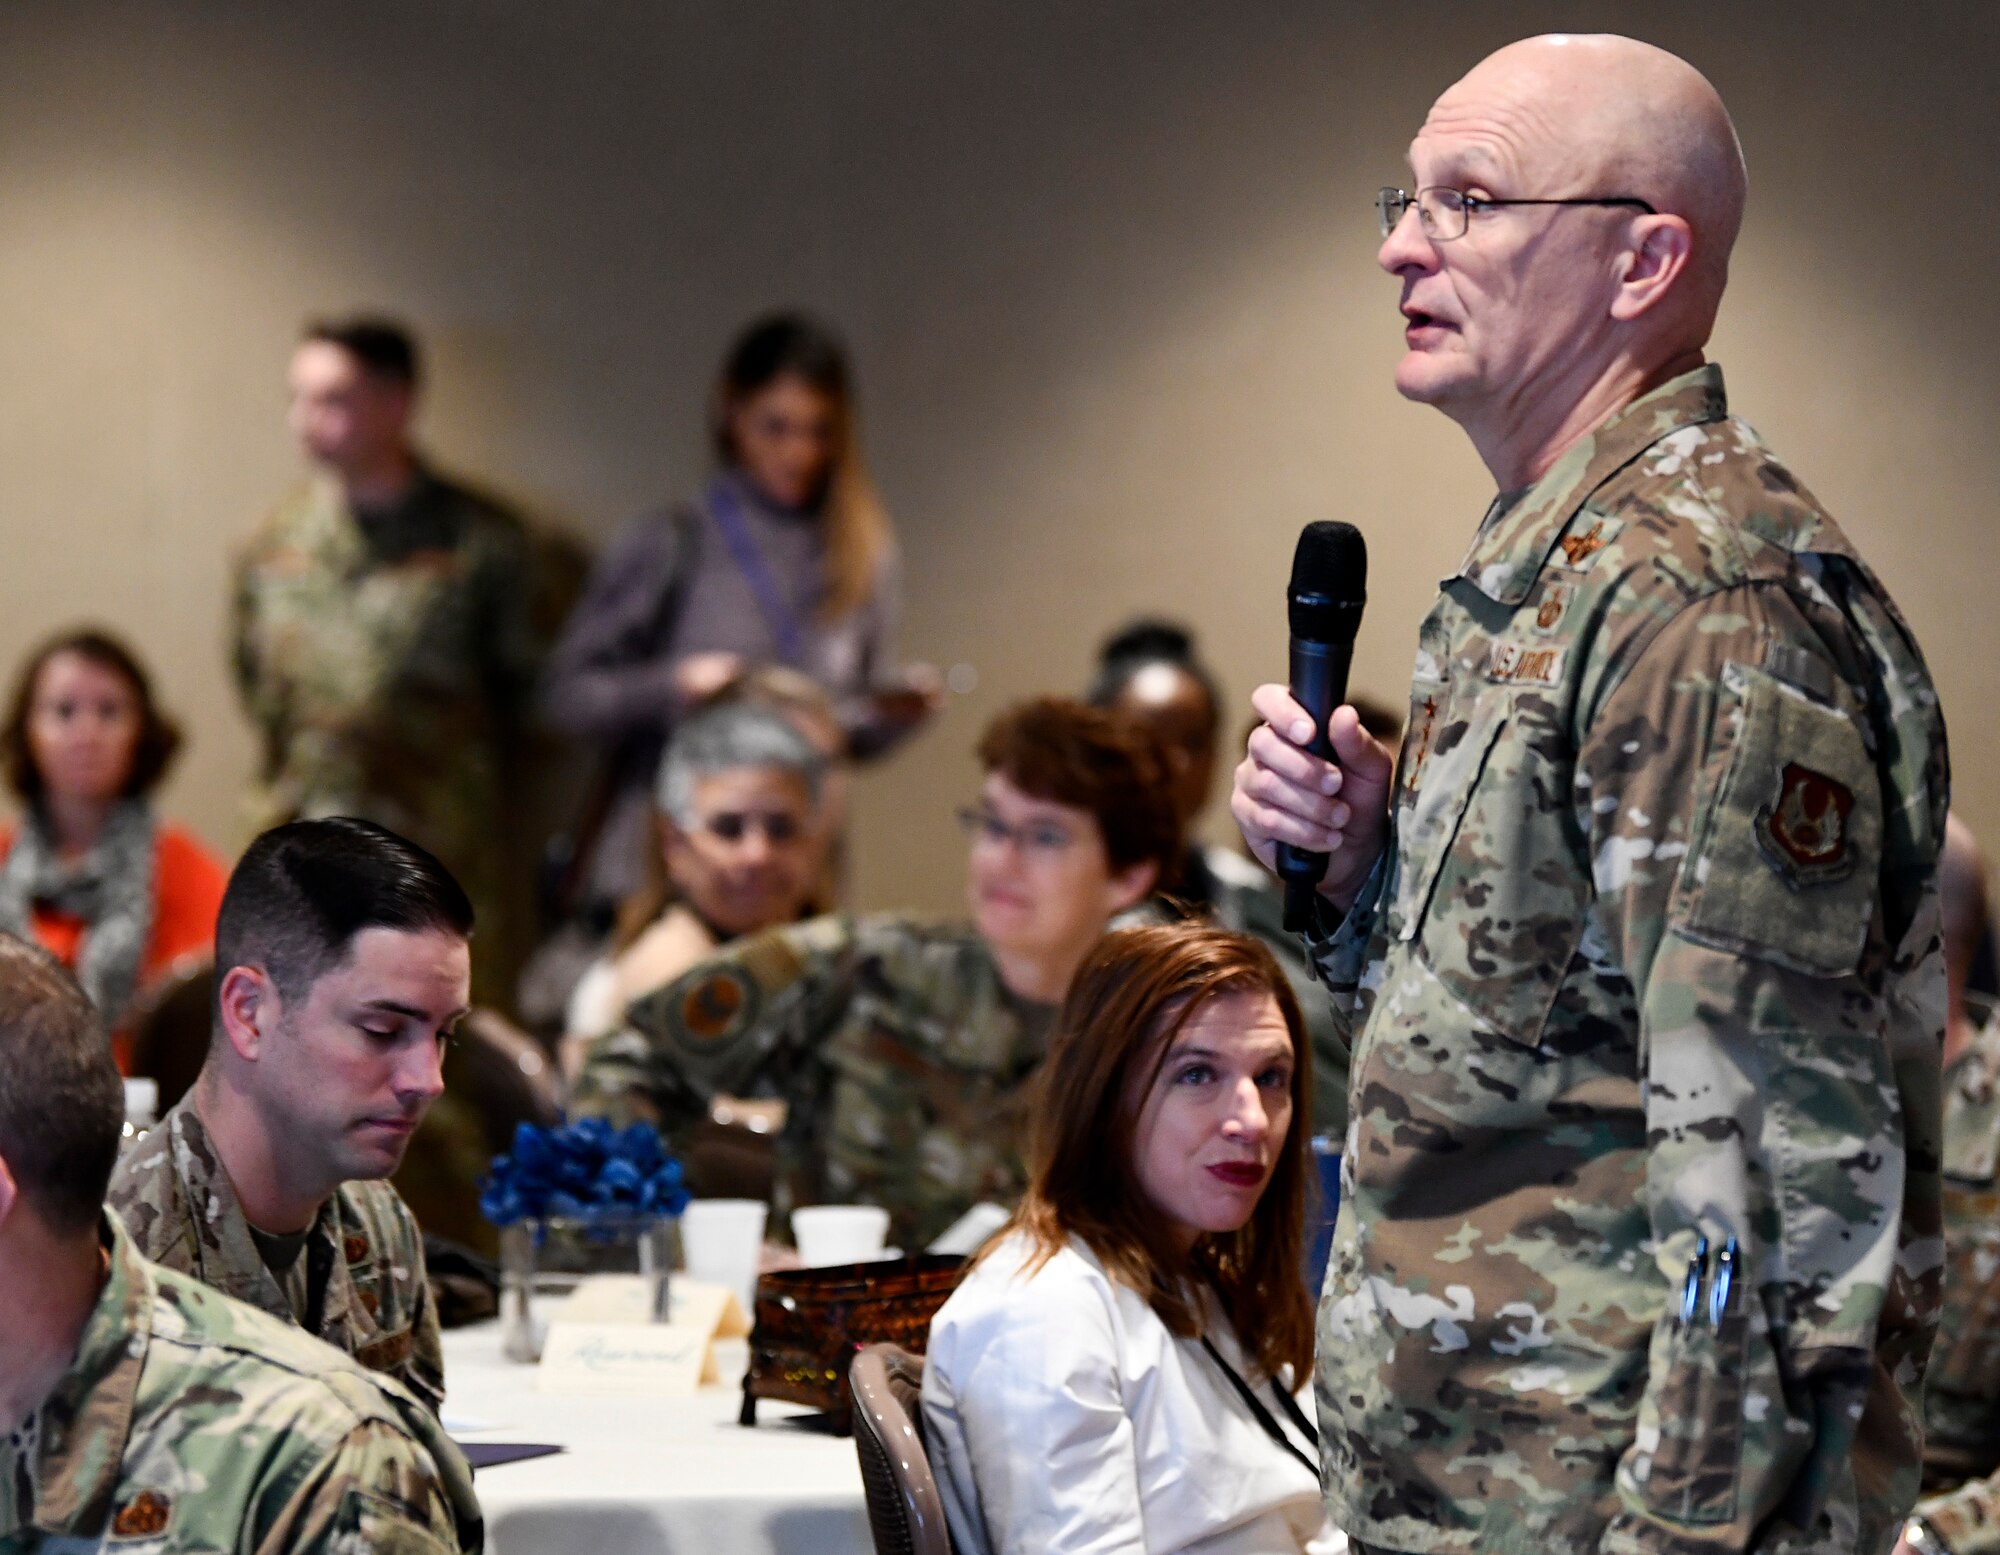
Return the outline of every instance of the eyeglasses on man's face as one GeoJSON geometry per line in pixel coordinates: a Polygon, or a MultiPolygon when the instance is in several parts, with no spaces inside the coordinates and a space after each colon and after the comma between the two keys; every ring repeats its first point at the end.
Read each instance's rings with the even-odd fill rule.
{"type": "Polygon", "coordinates": [[[1413,194],[1399,187],[1385,186],[1378,190],[1376,201],[1380,231],[1385,238],[1399,225],[1405,213],[1415,205],[1425,237],[1433,243],[1451,241],[1464,235],[1473,214],[1480,210],[1514,206],[1628,206],[1649,215],[1659,213],[1648,201],[1631,196],[1580,197],[1557,199],[1498,199],[1472,195],[1451,186],[1428,186],[1413,194]]]}
{"type": "Polygon", "coordinates": [[[1056,822],[1033,820],[1017,825],[1009,822],[982,804],[961,808],[957,814],[958,821],[974,844],[997,848],[1011,843],[1019,848],[1025,857],[1040,860],[1053,859],[1068,850],[1076,840],[1071,832],[1056,822]]]}

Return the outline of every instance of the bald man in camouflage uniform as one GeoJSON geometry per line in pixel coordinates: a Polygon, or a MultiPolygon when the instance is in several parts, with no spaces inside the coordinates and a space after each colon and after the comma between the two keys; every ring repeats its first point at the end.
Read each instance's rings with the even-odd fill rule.
{"type": "Polygon", "coordinates": [[[1333,720],[1339,775],[1296,746],[1300,710],[1267,686],[1233,806],[1260,854],[1282,839],[1333,853],[1312,949],[1356,1040],[1343,1199],[1320,1314],[1318,1385],[1325,1489],[1332,1518],[1365,1549],[1523,1554],[1887,1550],[1917,1491],[1921,1384],[1939,1303],[1939,1048],[1943,1002],[1936,868],[1948,792],[1943,727],[1920,653],[1881,586],[1821,506],[1726,407],[1720,371],[1702,359],[1742,206],[1742,160],[1719,98],[1683,61],[1627,39],[1561,37],[1503,49],[1439,98],[1410,152],[1417,195],[1384,191],[1382,266],[1401,280],[1407,345],[1397,386],[1460,421],[1501,491],[1420,631],[1409,729],[1395,774],[1344,710],[1333,720]]]}

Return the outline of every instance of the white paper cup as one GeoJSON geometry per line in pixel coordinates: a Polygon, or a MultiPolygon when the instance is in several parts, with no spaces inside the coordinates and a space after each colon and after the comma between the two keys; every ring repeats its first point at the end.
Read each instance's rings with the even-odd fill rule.
{"type": "Polygon", "coordinates": [[[791,1217],[793,1237],[802,1262],[810,1268],[872,1260],[882,1256],[889,1223],[889,1213],[878,1206],[817,1206],[793,1210],[791,1217]]]}
{"type": "Polygon", "coordinates": [[[687,1278],[693,1282],[722,1285],[736,1292],[747,1316],[752,1314],[768,1207],[760,1200],[711,1199],[690,1201],[680,1219],[681,1242],[687,1278]]]}

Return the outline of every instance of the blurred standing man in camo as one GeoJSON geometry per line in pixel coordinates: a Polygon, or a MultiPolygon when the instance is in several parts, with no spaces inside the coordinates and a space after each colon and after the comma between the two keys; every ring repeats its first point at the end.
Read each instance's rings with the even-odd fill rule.
{"type": "Polygon", "coordinates": [[[103,1200],[123,1121],[121,1086],[104,1033],[80,990],[45,952],[3,935],[0,942],[0,1232],[0,1540],[7,1552],[199,1550],[321,1555],[360,1550],[446,1552],[481,1548],[481,1523],[467,1466],[428,1410],[394,1381],[373,1375],[342,1353],[189,1277],[149,1265],[103,1200]]]}
{"type": "Polygon", "coordinates": [[[240,694],[263,743],[253,816],[259,830],[294,819],[344,814],[375,820],[440,857],[476,903],[482,932],[474,985],[483,1003],[500,1002],[512,972],[504,799],[513,780],[528,698],[538,670],[530,537],[516,514],[436,472],[411,443],[410,424],[421,382],[417,348],[406,330],[387,320],[362,318],[309,325],[290,366],[291,427],[315,473],[281,502],[241,561],[236,586],[234,655],[240,694]]]}
{"type": "Polygon", "coordinates": [[[1397,387],[1461,424],[1500,490],[1420,634],[1409,731],[1395,768],[1342,708],[1331,725],[1339,771],[1298,749],[1310,725],[1282,687],[1266,686],[1232,806],[1260,858],[1281,840],[1332,853],[1312,952],[1357,1039],[1339,1224],[1319,1320],[1324,1482],[1333,1519],[1367,1550],[1442,1552],[1886,1551],[1918,1489],[1921,1381],[1939,1301],[1939,1057],[1943,1004],[1936,870],[1948,793],[1943,729],[1923,659],[1882,588],[1820,505],[1726,408],[1720,370],[1703,360],[1745,200],[1742,152],[1714,88],[1672,54],[1617,37],[1542,37],[1501,49],[1439,98],[1410,149],[1413,191],[1383,190],[1381,266],[1400,280],[1406,342],[1397,387]]]}

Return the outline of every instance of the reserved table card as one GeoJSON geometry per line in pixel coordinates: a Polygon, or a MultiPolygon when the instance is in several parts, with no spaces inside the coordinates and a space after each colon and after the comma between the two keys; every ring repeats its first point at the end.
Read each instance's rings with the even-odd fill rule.
{"type": "Polygon", "coordinates": [[[538,1386],[544,1392],[662,1396],[687,1393],[722,1382],[712,1341],[748,1338],[751,1326],[736,1295],[728,1287],[676,1279],[669,1284],[669,1321],[660,1324],[652,1318],[653,1283],[642,1275],[607,1275],[584,1279],[553,1315],[543,1347],[538,1386]]]}
{"type": "Polygon", "coordinates": [[[563,1394],[673,1396],[693,1394],[700,1385],[705,1370],[713,1371],[709,1333],[680,1324],[551,1322],[539,1366],[539,1391],[563,1394]]]}

